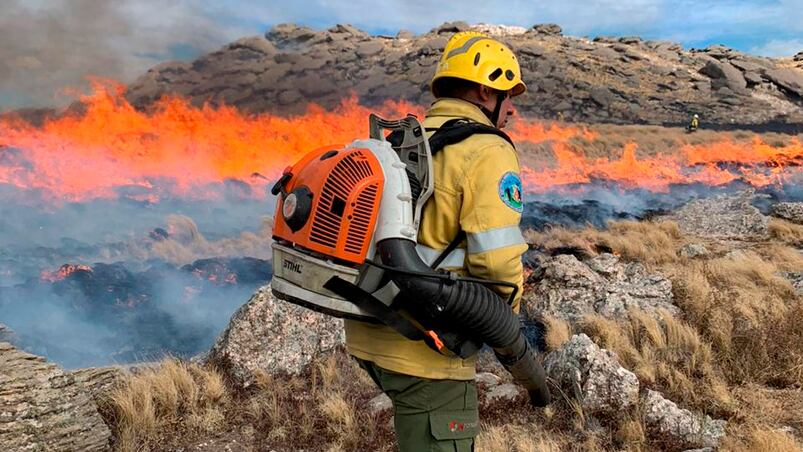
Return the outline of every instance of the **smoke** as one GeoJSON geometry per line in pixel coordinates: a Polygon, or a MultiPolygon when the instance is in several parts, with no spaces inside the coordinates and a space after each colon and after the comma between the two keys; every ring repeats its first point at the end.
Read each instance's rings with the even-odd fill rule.
{"type": "Polygon", "coordinates": [[[195,6],[190,1],[160,2],[153,0],[138,0],[134,2],[113,2],[102,0],[65,0],[43,1],[6,0],[0,8],[0,74],[0,108],[61,105],[71,100],[72,96],[62,91],[66,87],[86,88],[86,75],[108,77],[127,82],[161,61],[169,59],[188,59],[244,35],[245,30],[219,22],[211,16],[211,9],[195,6]]]}

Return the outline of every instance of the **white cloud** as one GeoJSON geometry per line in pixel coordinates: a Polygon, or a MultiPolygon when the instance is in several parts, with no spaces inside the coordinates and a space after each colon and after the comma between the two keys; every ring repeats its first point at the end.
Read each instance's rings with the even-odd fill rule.
{"type": "Polygon", "coordinates": [[[754,54],[773,57],[783,57],[795,55],[797,53],[803,51],[803,39],[792,39],[784,40],[772,39],[759,46],[752,47],[749,52],[754,54]]]}

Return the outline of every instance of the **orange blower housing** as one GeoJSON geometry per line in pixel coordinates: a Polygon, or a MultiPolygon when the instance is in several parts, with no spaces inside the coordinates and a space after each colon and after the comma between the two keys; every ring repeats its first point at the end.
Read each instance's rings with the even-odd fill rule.
{"type": "Polygon", "coordinates": [[[273,239],[291,243],[295,249],[323,254],[338,261],[358,265],[363,263],[370,247],[376,223],[384,181],[384,174],[379,161],[369,150],[361,148],[335,149],[328,147],[310,152],[294,165],[287,168],[278,184],[281,194],[278,198],[273,231],[273,239]]]}

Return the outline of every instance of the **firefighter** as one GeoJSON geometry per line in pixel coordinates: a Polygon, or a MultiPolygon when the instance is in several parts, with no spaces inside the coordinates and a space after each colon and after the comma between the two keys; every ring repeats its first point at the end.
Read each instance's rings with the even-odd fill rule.
{"type": "Polygon", "coordinates": [[[699,126],[699,118],[698,114],[694,114],[692,118],[688,127],[688,131],[693,132],[697,130],[699,126]]]}
{"type": "MultiPolygon", "coordinates": [[[[459,274],[514,283],[521,289],[523,281],[521,256],[527,249],[519,228],[523,205],[519,162],[515,149],[504,137],[492,134],[475,134],[458,143],[447,146],[433,157],[435,192],[425,206],[419,231],[417,250],[425,262],[430,263],[461,233],[467,238],[438,266],[459,274]]],[[[478,406],[475,373],[476,356],[464,359],[437,352],[422,341],[410,341],[386,326],[347,320],[345,325],[348,351],[393,402],[396,435],[400,451],[470,451],[479,432],[478,406]]],[[[502,129],[514,112],[513,99],[526,91],[516,56],[508,47],[496,40],[477,32],[462,32],[454,35],[446,45],[430,86],[435,99],[422,123],[430,135],[445,122],[458,118],[502,129]]],[[[502,297],[511,293],[510,288],[497,290],[502,297]]],[[[518,313],[518,296],[512,308],[518,313]]]]}

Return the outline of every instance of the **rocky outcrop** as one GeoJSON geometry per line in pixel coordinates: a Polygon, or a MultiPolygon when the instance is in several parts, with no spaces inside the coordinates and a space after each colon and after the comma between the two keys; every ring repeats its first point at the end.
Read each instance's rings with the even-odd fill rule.
{"type": "Polygon", "coordinates": [[[771,209],[771,214],[776,217],[798,224],[803,224],[803,202],[781,202],[773,205],[771,209]]]}
{"type": "Polygon", "coordinates": [[[442,49],[451,34],[468,29],[482,30],[500,37],[517,52],[529,91],[517,99],[518,112],[529,116],[589,122],[638,123],[686,123],[692,113],[699,113],[704,124],[758,124],[781,121],[798,126],[803,119],[800,88],[803,71],[769,58],[754,57],[718,45],[701,50],[685,51],[679,44],[630,37],[589,39],[563,36],[559,25],[542,23],[530,29],[451,22],[420,36],[401,31],[397,37],[374,36],[348,25],[339,25],[323,31],[289,24],[277,25],[262,36],[241,39],[192,62],[168,62],[153,68],[129,86],[128,98],[137,106],[146,107],[163,94],[176,93],[188,97],[194,103],[228,103],[250,112],[299,113],[312,101],[330,109],[355,92],[364,104],[372,105],[388,99],[403,99],[427,106],[432,99],[427,86],[442,49]]]}
{"type": "Polygon", "coordinates": [[[11,343],[15,342],[16,338],[15,332],[5,325],[0,322],[0,342],[7,342],[11,343]]]}
{"type": "Polygon", "coordinates": [[[663,438],[671,445],[673,450],[680,450],[688,448],[711,447],[716,447],[721,439],[725,434],[726,420],[714,420],[707,415],[695,414],[688,410],[679,408],[674,402],[666,399],[658,392],[646,390],[642,398],[642,405],[644,420],[649,432],[654,436],[663,438]]]}
{"type": "Polygon", "coordinates": [[[619,258],[611,254],[606,253],[583,261],[572,255],[565,254],[547,258],[527,281],[534,284],[532,290],[524,294],[523,299],[524,310],[528,317],[550,316],[575,322],[587,315],[596,314],[611,318],[626,318],[630,308],[653,312],[661,308],[675,314],[679,310],[673,303],[671,282],[662,276],[648,273],[641,263],[623,263],[619,258]]]}
{"type": "Polygon", "coordinates": [[[236,311],[227,327],[215,343],[205,360],[221,367],[234,382],[245,387],[254,383],[256,372],[299,374],[316,358],[340,347],[345,342],[342,320],[276,299],[271,293],[270,284],[257,290],[248,302],[236,311]]]}
{"type": "Polygon", "coordinates": [[[768,217],[762,215],[758,209],[751,204],[755,196],[754,190],[747,190],[733,194],[719,195],[704,199],[699,199],[691,201],[669,215],[667,219],[676,222],[684,233],[706,238],[729,239],[756,239],[765,237],[768,233],[768,217]]]}
{"type": "Polygon", "coordinates": [[[574,336],[559,348],[547,356],[544,366],[548,376],[560,385],[569,394],[579,401],[583,409],[591,413],[606,413],[611,414],[632,406],[638,401],[639,383],[636,375],[621,366],[615,353],[599,348],[585,333],[574,336]]]}
{"type": "Polygon", "coordinates": [[[77,383],[81,384],[95,400],[96,402],[101,400],[106,395],[127,375],[123,368],[114,366],[107,367],[98,367],[78,369],[70,372],[71,375],[77,383]]]}
{"type": "Polygon", "coordinates": [[[57,365],[46,362],[43,358],[20,351],[9,344],[0,342],[0,444],[8,451],[38,450],[59,451],[100,451],[109,449],[110,431],[99,414],[90,394],[72,375],[61,370],[57,365]]]}

